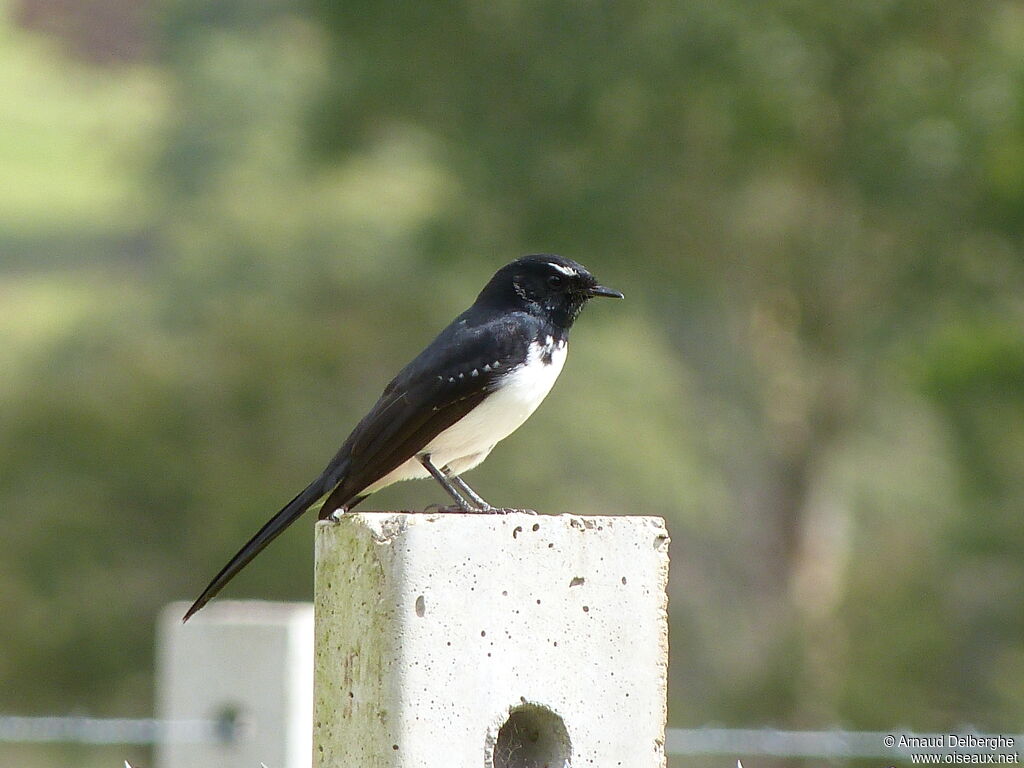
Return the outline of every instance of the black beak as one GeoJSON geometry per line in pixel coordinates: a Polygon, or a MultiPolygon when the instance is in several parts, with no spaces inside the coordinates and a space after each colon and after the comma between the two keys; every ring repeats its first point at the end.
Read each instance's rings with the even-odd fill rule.
{"type": "Polygon", "coordinates": [[[621,292],[599,285],[595,285],[587,288],[587,293],[588,297],[605,297],[622,299],[624,296],[621,292]]]}

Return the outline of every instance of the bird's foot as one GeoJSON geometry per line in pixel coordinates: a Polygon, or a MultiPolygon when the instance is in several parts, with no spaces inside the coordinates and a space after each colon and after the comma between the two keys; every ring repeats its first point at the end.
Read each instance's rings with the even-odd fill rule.
{"type": "Polygon", "coordinates": [[[498,514],[502,515],[515,514],[522,514],[537,515],[538,513],[533,510],[511,508],[499,507],[493,507],[489,505],[485,508],[470,511],[474,513],[487,514],[498,514]]]}
{"type": "Polygon", "coordinates": [[[468,512],[473,512],[474,510],[464,508],[463,506],[456,505],[431,504],[424,508],[423,513],[430,513],[457,514],[464,514],[468,512]]]}
{"type": "Polygon", "coordinates": [[[505,514],[522,511],[508,508],[500,508],[487,505],[483,507],[465,507],[458,505],[445,506],[438,504],[430,504],[424,510],[424,512],[430,512],[450,514],[505,514]]]}

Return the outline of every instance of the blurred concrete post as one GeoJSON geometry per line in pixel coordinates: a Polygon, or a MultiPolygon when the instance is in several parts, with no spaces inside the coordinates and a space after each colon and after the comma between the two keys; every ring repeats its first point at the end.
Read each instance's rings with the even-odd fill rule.
{"type": "Polygon", "coordinates": [[[263,763],[274,768],[309,768],[311,761],[312,686],[313,664],[313,606],[308,603],[214,601],[183,626],[181,618],[189,603],[171,603],[162,613],[158,628],[157,717],[168,722],[168,730],[156,749],[156,764],[161,768],[257,768],[263,763]],[[209,728],[209,721],[219,722],[219,727],[209,728]]]}
{"type": "Polygon", "coordinates": [[[518,512],[505,515],[377,513],[349,514],[337,523],[319,522],[316,533],[316,630],[314,754],[316,768],[534,768],[549,767],[653,768],[665,765],[664,736],[666,710],[668,537],[662,518],[539,516],[518,512]]]}

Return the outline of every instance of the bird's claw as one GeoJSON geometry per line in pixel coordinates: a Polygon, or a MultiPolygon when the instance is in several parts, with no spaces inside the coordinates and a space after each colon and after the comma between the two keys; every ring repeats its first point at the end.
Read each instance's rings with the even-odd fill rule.
{"type": "Polygon", "coordinates": [[[507,514],[520,511],[515,509],[489,506],[479,508],[473,507],[464,507],[457,505],[444,506],[440,504],[431,504],[424,508],[423,512],[429,512],[449,514],[507,514]]]}
{"type": "Polygon", "coordinates": [[[457,505],[451,505],[431,504],[424,508],[423,513],[430,513],[455,514],[462,514],[475,511],[475,510],[469,510],[457,505]]]}

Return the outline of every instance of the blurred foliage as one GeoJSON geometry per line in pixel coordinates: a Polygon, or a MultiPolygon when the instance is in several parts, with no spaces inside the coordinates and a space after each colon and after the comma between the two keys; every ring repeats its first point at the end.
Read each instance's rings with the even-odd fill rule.
{"type": "MultiPolygon", "coordinates": [[[[0,485],[5,535],[0,541],[0,611],[7,619],[0,659],[0,709],[28,713],[83,708],[100,715],[150,712],[153,616],[164,602],[192,596],[235,548],[320,467],[391,375],[470,299],[497,266],[524,252],[555,251],[579,259],[629,300],[588,309],[574,334],[572,361],[543,409],[473,476],[487,498],[551,512],[664,514],[673,534],[671,723],[810,727],[1014,729],[1024,715],[1024,63],[1024,11],[1018,3],[885,0],[843,6],[807,0],[681,4],[650,0],[581,4],[547,2],[315,3],[171,0],[143,7],[147,39],[118,47],[134,55],[84,55],[96,37],[69,43],[65,4],[28,0],[0,26],[6,116],[0,127],[0,485]]],[[[311,591],[309,525],[297,525],[230,587],[230,594],[305,600],[311,591]]],[[[444,499],[430,483],[412,483],[380,493],[375,506],[417,508],[444,499]]]]}

